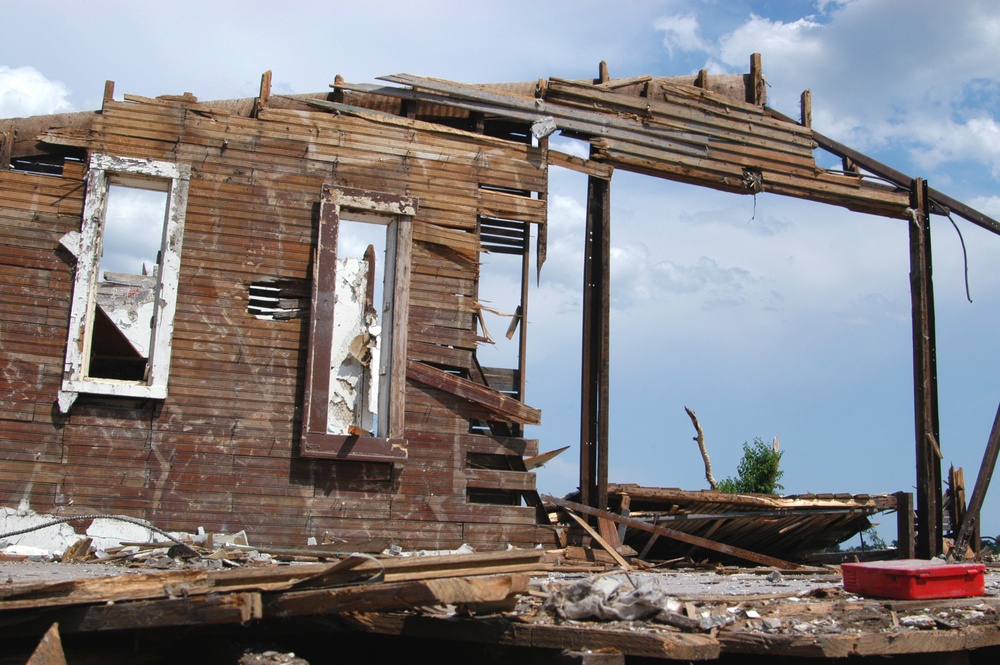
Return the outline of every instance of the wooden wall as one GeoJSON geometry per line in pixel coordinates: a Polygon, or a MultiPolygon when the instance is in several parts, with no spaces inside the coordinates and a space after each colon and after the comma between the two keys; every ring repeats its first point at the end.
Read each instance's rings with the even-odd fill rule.
{"type": "Polygon", "coordinates": [[[517,456],[536,453],[535,441],[469,434],[471,421],[487,416],[470,402],[412,380],[405,394],[408,460],[400,465],[303,458],[298,449],[309,320],[263,321],[246,312],[250,283],[270,277],[310,282],[321,187],[329,184],[416,197],[408,354],[418,361],[459,369],[472,367],[476,341],[473,313],[479,288],[479,215],[540,224],[545,223],[546,158],[541,148],[378,113],[336,114],[289,103],[262,110],[256,118],[242,117],[183,98],[129,98],[123,102],[108,101],[87,132],[51,133],[51,141],[93,152],[185,163],[192,166],[167,400],[161,402],[81,396],[65,417],[54,406],[62,372],[74,259],[57,244],[64,233],[79,229],[84,190],[82,165],[68,161],[61,177],[0,170],[0,368],[6,379],[0,388],[0,505],[16,505],[25,498],[36,511],[65,514],[126,513],[174,530],[248,531],[252,542],[303,546],[309,537],[358,549],[454,547],[464,542],[480,548],[553,541],[549,526],[538,526],[532,507],[469,503],[468,488],[532,491],[535,477],[522,471],[471,468],[468,453],[517,456]]]}

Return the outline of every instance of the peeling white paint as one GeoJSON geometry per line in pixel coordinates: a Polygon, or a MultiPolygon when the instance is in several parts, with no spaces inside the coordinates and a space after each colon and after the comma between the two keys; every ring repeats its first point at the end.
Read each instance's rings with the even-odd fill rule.
{"type": "Polygon", "coordinates": [[[331,355],[331,376],[329,395],[327,432],[333,434],[348,434],[352,426],[367,431],[373,431],[378,401],[380,328],[377,314],[372,307],[366,307],[366,289],[369,276],[368,263],[358,258],[345,258],[337,261],[334,328],[331,355]]]}
{"type": "Polygon", "coordinates": [[[154,294],[157,280],[155,275],[145,276],[114,273],[104,273],[104,281],[99,284],[95,302],[128,340],[139,355],[148,359],[149,355],[154,311],[154,294]]]}

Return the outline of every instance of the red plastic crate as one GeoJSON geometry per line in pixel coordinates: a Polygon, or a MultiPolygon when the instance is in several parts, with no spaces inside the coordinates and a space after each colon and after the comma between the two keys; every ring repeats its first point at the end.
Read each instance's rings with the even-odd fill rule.
{"type": "Polygon", "coordinates": [[[859,563],[846,563],[842,565],[843,583],[845,591],[861,595],[906,600],[955,598],[981,595],[985,594],[985,565],[981,563],[946,564],[922,560],[905,560],[859,563]]]}

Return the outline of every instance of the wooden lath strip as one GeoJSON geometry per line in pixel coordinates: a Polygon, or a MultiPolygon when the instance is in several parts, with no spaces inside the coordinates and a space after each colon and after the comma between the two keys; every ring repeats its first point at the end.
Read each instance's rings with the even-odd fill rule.
{"type": "Polygon", "coordinates": [[[446,246],[453,250],[467,255],[476,254],[482,249],[476,234],[452,229],[425,222],[414,226],[413,240],[437,244],[446,246]]]}
{"type": "Polygon", "coordinates": [[[550,149],[547,153],[548,164],[565,168],[579,172],[602,179],[609,180],[613,173],[614,167],[610,165],[578,157],[554,150],[550,149]]]}
{"type": "Polygon", "coordinates": [[[545,199],[534,199],[519,195],[487,189],[480,188],[479,192],[480,204],[479,214],[485,217],[489,217],[529,222],[539,224],[545,224],[547,213],[547,205],[545,199]]]}
{"type": "Polygon", "coordinates": [[[477,404],[506,419],[524,425],[538,425],[541,421],[541,412],[501,393],[482,385],[414,360],[410,360],[407,367],[407,377],[424,384],[447,392],[477,404]]]}

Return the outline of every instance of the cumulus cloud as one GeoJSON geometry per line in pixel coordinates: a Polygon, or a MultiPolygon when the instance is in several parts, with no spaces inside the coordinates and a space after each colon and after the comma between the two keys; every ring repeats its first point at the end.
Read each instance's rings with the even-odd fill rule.
{"type": "Polygon", "coordinates": [[[671,16],[658,18],[654,23],[654,29],[663,32],[663,44],[673,58],[675,48],[681,51],[701,51],[706,50],[708,46],[701,36],[699,23],[697,17],[693,14],[680,14],[671,16]]]}
{"type": "Polygon", "coordinates": [[[21,117],[66,112],[73,109],[69,99],[70,91],[63,83],[47,79],[42,73],[31,67],[20,67],[16,68],[0,65],[0,117],[5,118],[21,117]]]}
{"type": "Polygon", "coordinates": [[[716,48],[719,58],[728,65],[735,68],[746,68],[749,54],[755,52],[767,53],[769,63],[771,59],[794,59],[801,67],[826,55],[821,37],[822,25],[807,18],[802,18],[792,22],[783,22],[751,15],[748,21],[735,30],[720,39],[716,48]]]}
{"type": "Polygon", "coordinates": [[[923,168],[937,168],[942,162],[963,161],[971,159],[988,165],[994,178],[1000,181],[1000,123],[995,119],[984,114],[961,123],[952,121],[929,123],[923,126],[923,132],[914,138],[919,144],[913,147],[911,151],[915,162],[923,168]]]}

